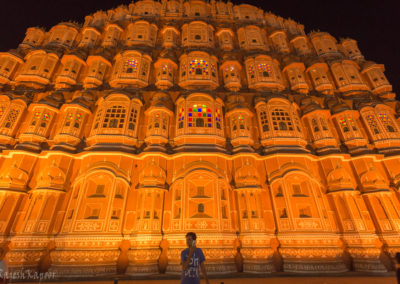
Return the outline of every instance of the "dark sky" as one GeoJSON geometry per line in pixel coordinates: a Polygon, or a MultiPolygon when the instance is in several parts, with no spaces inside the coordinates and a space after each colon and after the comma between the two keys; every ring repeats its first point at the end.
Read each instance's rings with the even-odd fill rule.
{"type": "MultiPolygon", "coordinates": [[[[342,37],[350,37],[357,40],[361,51],[367,60],[371,60],[385,65],[387,77],[392,84],[396,93],[400,92],[400,26],[399,22],[400,16],[399,10],[396,6],[396,0],[365,1],[357,0],[314,0],[298,1],[273,0],[243,1],[237,0],[232,2],[236,4],[243,3],[251,4],[285,18],[291,18],[304,25],[307,33],[312,30],[319,30],[329,32],[338,39],[342,37]]],[[[3,0],[0,7],[0,51],[5,51],[17,47],[24,37],[26,28],[33,26],[41,26],[47,29],[62,21],[72,20],[83,23],[84,16],[101,9],[106,10],[122,4],[129,4],[131,0],[3,0]]]]}

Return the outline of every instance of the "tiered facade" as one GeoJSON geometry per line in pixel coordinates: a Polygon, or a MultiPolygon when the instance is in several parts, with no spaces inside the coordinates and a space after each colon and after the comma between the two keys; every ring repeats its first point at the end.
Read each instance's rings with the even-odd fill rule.
{"type": "Polygon", "coordinates": [[[47,32],[40,28],[29,28],[18,49],[0,53],[0,249],[0,254],[10,271],[24,267],[42,272],[48,271],[65,278],[120,274],[180,273],[179,256],[185,245],[185,232],[194,231],[199,235],[198,245],[204,249],[209,273],[293,271],[298,272],[334,272],[355,271],[384,272],[392,269],[394,253],[400,250],[400,122],[398,118],[399,104],[384,74],[384,66],[364,59],[354,39],[343,39],[339,42],[326,32],[312,32],[306,36],[303,26],[248,5],[211,1],[160,1],[143,0],[108,11],[99,11],[86,17],[83,25],[69,22],[56,25],[47,32]]]}

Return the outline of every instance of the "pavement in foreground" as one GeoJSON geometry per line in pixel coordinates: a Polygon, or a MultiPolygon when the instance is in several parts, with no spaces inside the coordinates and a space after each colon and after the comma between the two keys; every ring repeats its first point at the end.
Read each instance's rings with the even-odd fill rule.
{"type": "MultiPolygon", "coordinates": [[[[396,278],[394,273],[389,273],[381,276],[371,275],[348,274],[335,276],[333,275],[325,276],[321,275],[315,276],[309,276],[305,275],[301,276],[297,275],[268,275],[261,277],[253,276],[249,277],[243,277],[215,278],[210,278],[210,284],[289,284],[368,284],[397,284],[396,278]]],[[[62,282],[48,281],[44,282],[40,281],[28,282],[28,283],[37,283],[50,284],[63,283],[68,284],[72,283],[77,284],[143,284],[179,284],[180,280],[176,276],[172,279],[168,277],[170,279],[162,279],[162,276],[157,276],[140,279],[129,279],[114,281],[114,279],[102,280],[74,280],[62,282]]],[[[22,284],[27,282],[18,282],[14,280],[10,280],[8,283],[22,284]]],[[[202,279],[200,283],[205,284],[206,282],[202,279]]]]}

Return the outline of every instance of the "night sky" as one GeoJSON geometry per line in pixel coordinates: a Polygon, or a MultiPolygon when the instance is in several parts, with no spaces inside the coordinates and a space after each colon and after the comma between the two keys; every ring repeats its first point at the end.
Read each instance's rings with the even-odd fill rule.
{"type": "MultiPolygon", "coordinates": [[[[350,37],[357,40],[361,51],[367,60],[371,60],[386,66],[386,75],[393,86],[395,92],[399,95],[400,89],[400,26],[399,21],[400,13],[396,6],[396,0],[367,1],[343,0],[296,1],[274,0],[247,1],[231,1],[235,4],[248,3],[285,18],[291,18],[305,26],[306,33],[315,30],[326,31],[338,39],[342,37],[350,37]]],[[[3,0],[0,9],[0,51],[6,51],[16,47],[23,40],[26,29],[32,26],[40,26],[48,29],[60,22],[70,20],[83,23],[85,16],[99,10],[106,10],[116,7],[121,4],[129,4],[132,0],[35,0],[3,0]]]]}

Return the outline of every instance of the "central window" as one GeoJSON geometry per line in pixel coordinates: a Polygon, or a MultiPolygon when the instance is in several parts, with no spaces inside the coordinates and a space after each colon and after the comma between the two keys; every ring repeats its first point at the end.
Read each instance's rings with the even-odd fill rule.
{"type": "MultiPolygon", "coordinates": [[[[212,113],[211,108],[204,104],[195,104],[191,106],[193,107],[189,107],[188,116],[188,126],[191,127],[207,127],[211,128],[212,126],[212,113]]],[[[179,114],[179,119],[184,118],[183,114],[181,116],[181,111],[179,114]]],[[[219,117],[219,114],[217,114],[217,117],[219,117]]],[[[220,121],[220,117],[219,120],[216,121],[220,121]]]]}
{"type": "Polygon", "coordinates": [[[137,72],[138,64],[137,60],[135,59],[129,59],[124,62],[124,69],[125,73],[135,73],[137,72]]]}
{"type": "Polygon", "coordinates": [[[281,109],[274,109],[272,113],[272,119],[274,130],[286,130],[293,131],[293,127],[289,114],[285,110],[281,109]]]}
{"type": "Polygon", "coordinates": [[[265,63],[261,63],[257,65],[257,67],[259,74],[263,77],[271,77],[270,74],[272,71],[272,69],[271,65],[265,63]]]}
{"type": "Polygon", "coordinates": [[[204,74],[207,75],[209,74],[209,63],[206,61],[202,59],[194,59],[190,62],[189,67],[189,74],[202,75],[204,74]]]}
{"type": "Polygon", "coordinates": [[[107,110],[104,119],[103,124],[103,128],[123,128],[124,123],[125,121],[126,111],[124,107],[122,106],[114,106],[108,109],[107,110]]]}

